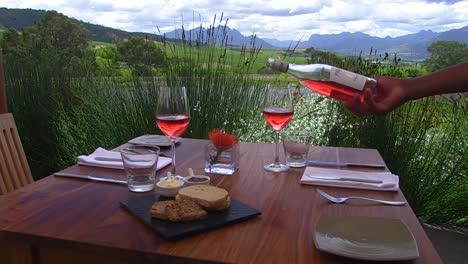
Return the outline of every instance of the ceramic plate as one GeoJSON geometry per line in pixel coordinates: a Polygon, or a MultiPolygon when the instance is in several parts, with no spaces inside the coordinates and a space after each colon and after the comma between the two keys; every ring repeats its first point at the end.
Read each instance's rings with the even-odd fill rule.
{"type": "Polygon", "coordinates": [[[315,226],[314,241],[317,249],[334,254],[357,259],[378,261],[401,260],[409,260],[417,258],[419,255],[417,246],[414,237],[405,224],[399,219],[378,218],[358,216],[338,216],[322,215],[315,226]]]}
{"type": "MultiPolygon", "coordinates": [[[[144,135],[130,140],[129,139],[128,143],[137,145],[148,144],[146,145],[166,146],[170,146],[171,142],[168,137],[160,135],[144,135]]],[[[180,141],[182,139],[177,137],[176,142],[176,143],[180,141]]]]}

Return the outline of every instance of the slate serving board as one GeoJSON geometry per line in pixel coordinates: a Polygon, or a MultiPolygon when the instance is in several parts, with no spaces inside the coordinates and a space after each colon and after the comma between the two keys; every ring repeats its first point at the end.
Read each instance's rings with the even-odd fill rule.
{"type": "Polygon", "coordinates": [[[231,197],[231,205],[228,209],[221,211],[208,211],[208,217],[205,219],[186,222],[173,222],[151,218],[149,212],[152,204],[156,201],[168,199],[157,195],[152,195],[132,199],[120,202],[121,206],[125,207],[132,214],[138,218],[166,239],[178,239],[231,224],[246,220],[260,215],[261,212],[231,197]]]}

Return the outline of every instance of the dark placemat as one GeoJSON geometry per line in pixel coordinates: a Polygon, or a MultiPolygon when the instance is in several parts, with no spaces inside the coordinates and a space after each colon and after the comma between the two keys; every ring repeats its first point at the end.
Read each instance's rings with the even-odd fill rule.
{"type": "Polygon", "coordinates": [[[160,200],[166,200],[166,198],[161,197],[158,195],[152,195],[132,199],[120,202],[121,206],[127,208],[130,212],[141,220],[166,239],[178,239],[187,236],[210,230],[249,219],[257,216],[261,214],[261,212],[231,197],[231,205],[228,209],[221,211],[208,211],[208,217],[205,219],[186,222],[171,222],[150,217],[149,211],[153,203],[160,200]]]}

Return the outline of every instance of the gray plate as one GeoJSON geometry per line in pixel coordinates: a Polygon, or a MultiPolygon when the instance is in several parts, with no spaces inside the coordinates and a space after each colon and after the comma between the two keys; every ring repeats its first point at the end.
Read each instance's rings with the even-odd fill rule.
{"type": "MultiPolygon", "coordinates": [[[[128,143],[138,145],[147,145],[166,146],[171,146],[171,142],[169,138],[165,136],[159,135],[144,135],[130,140],[129,139],[128,143]]],[[[177,137],[176,142],[176,143],[180,141],[182,139],[177,137]]]]}
{"type": "Polygon", "coordinates": [[[417,258],[419,255],[417,246],[413,236],[404,223],[399,219],[379,218],[359,216],[340,216],[322,215],[315,226],[314,241],[317,249],[337,255],[358,259],[378,261],[403,260],[409,260],[417,258]]]}

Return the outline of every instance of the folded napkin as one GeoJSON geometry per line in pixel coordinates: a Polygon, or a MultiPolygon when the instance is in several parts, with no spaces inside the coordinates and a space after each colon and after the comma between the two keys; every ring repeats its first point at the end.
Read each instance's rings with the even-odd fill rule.
{"type": "MultiPolygon", "coordinates": [[[[82,155],[78,157],[78,164],[83,165],[98,167],[110,168],[119,169],[124,169],[123,164],[122,158],[120,152],[110,151],[100,147],[91,154],[89,155],[82,155]],[[116,159],[114,160],[96,160],[96,158],[111,159],[116,159]]],[[[157,170],[158,170],[172,163],[172,159],[170,158],[160,156],[159,157],[157,165],[157,170]]]]}
{"type": "Polygon", "coordinates": [[[303,184],[321,185],[326,186],[347,188],[364,189],[387,191],[395,191],[399,190],[399,177],[389,172],[369,172],[345,170],[334,169],[314,167],[307,167],[300,181],[303,184]],[[360,180],[378,180],[383,182],[381,183],[373,183],[349,181],[334,179],[332,178],[350,178],[360,180]],[[332,179],[323,179],[308,177],[313,176],[325,178],[327,177],[332,179]]]}

